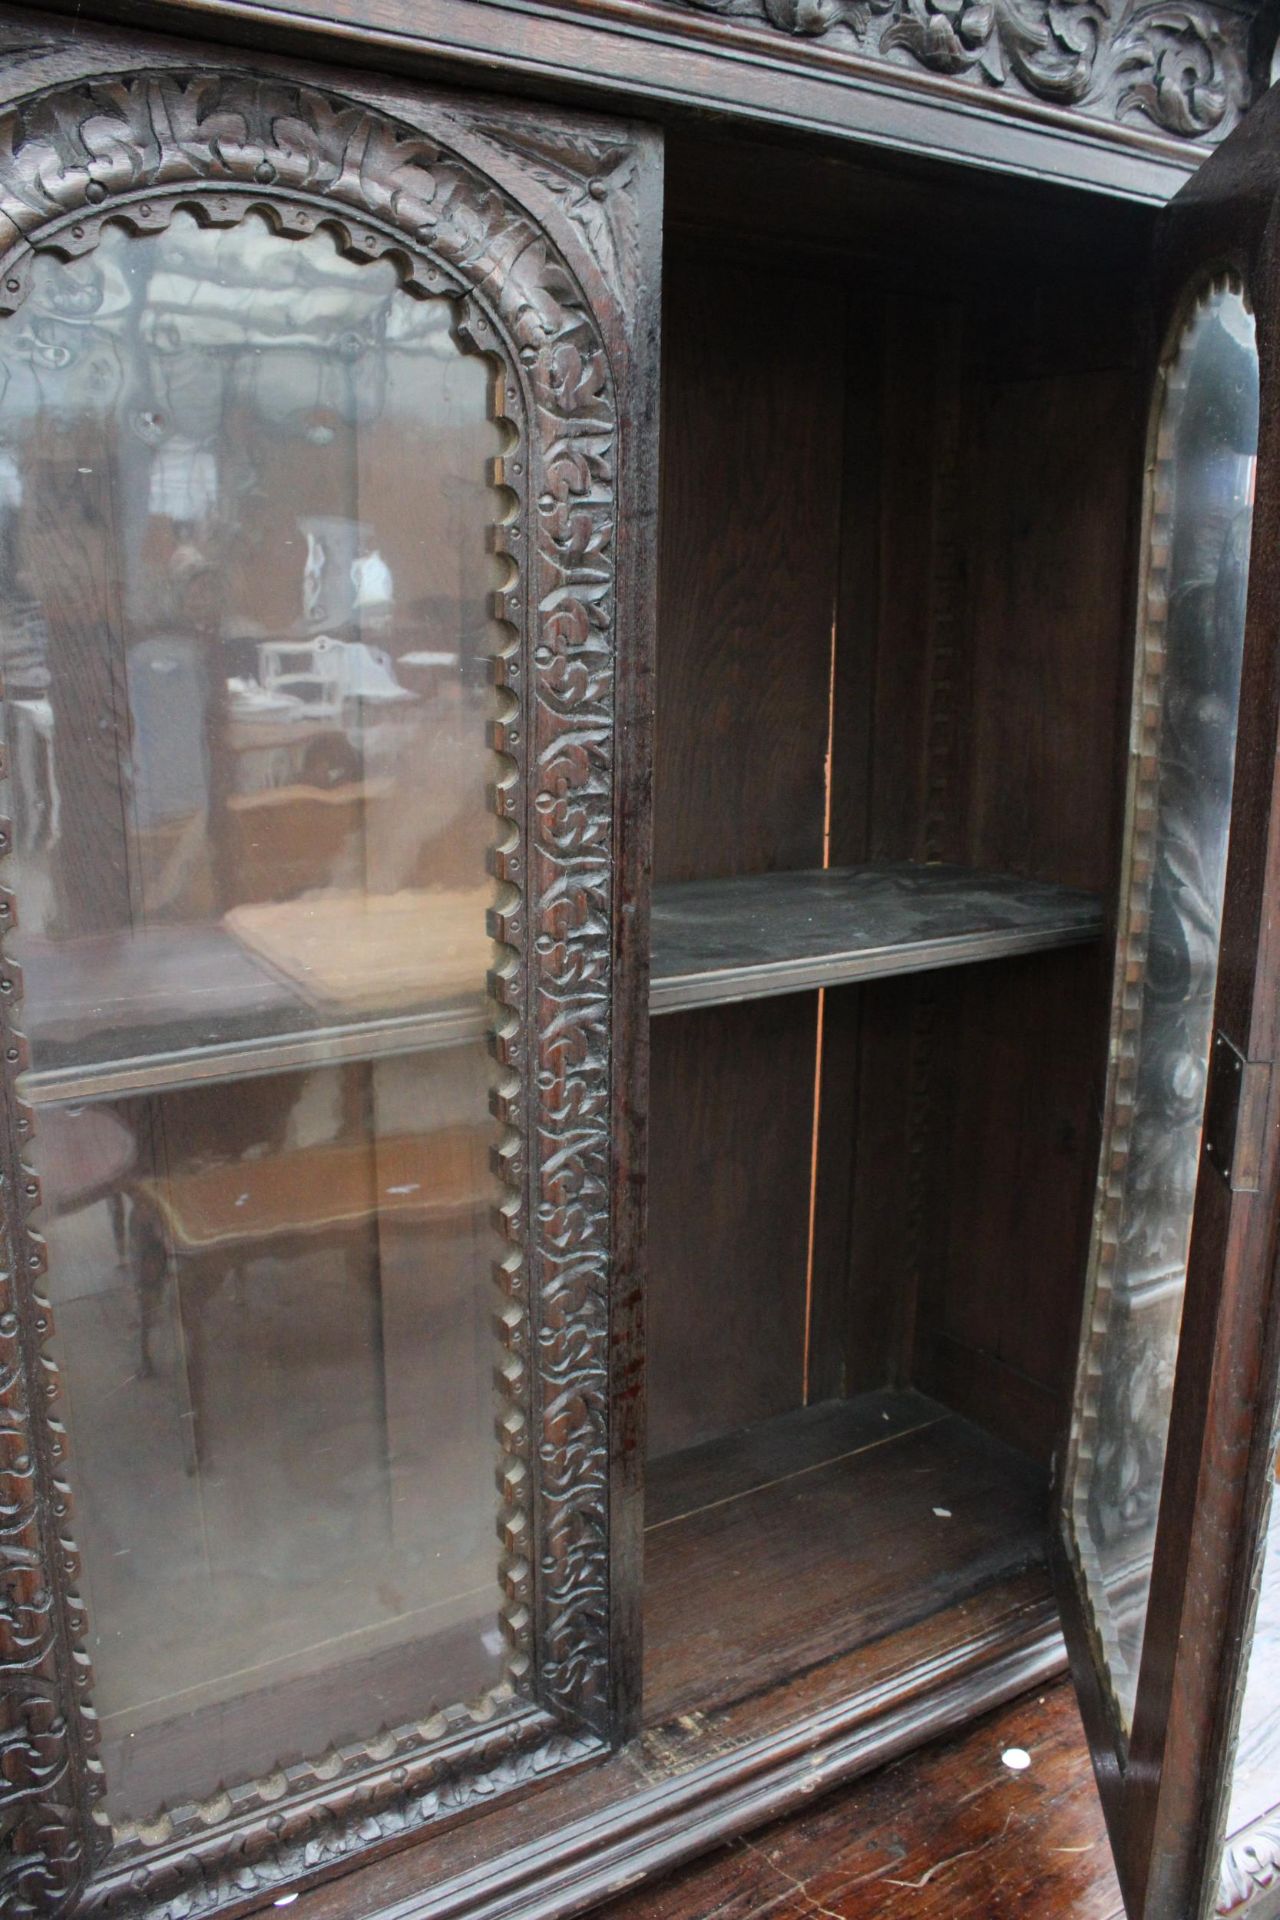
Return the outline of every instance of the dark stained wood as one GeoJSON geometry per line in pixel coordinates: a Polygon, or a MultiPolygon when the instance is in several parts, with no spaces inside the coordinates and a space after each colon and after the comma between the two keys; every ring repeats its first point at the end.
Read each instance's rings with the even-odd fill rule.
{"type": "MultiPolygon", "coordinates": [[[[989,44],[978,61],[959,37],[947,42],[936,72],[903,70],[901,52],[885,63],[869,62],[847,43],[833,57],[802,14],[788,24],[749,26],[715,9],[686,13],[664,6],[643,9],[630,34],[622,10],[578,6],[532,14],[495,9],[490,0],[341,0],[321,16],[302,0],[127,0],[129,21],[223,38],[236,46],[306,54],[343,65],[492,87],[495,70],[509,92],[642,110],[649,118],[717,114],[763,125],[801,128],[843,143],[858,142],[935,160],[941,155],[1041,182],[1079,183],[1105,194],[1163,204],[1200,156],[1201,148],[1128,111],[1115,122],[1062,111],[1062,66],[1055,41],[1048,40],[1051,104],[996,92],[989,83],[995,63],[1006,81],[1005,54],[989,44]]],[[[1152,98],[1195,116],[1199,78],[1188,96],[1160,70],[1157,90],[1154,45],[1146,56],[1152,98]]],[[[1131,96],[1125,61],[1115,61],[1114,100],[1131,96]]],[[[74,0],[51,0],[56,11],[75,12],[74,0]]],[[[1226,9],[1219,17],[1240,31],[1226,9]]]]}
{"type": "MultiPolygon", "coordinates": [[[[857,439],[872,433],[882,356],[870,344],[885,325],[901,326],[898,293],[924,293],[944,276],[955,287],[990,290],[1028,273],[1097,285],[1099,277],[1132,276],[1135,250],[1149,239],[1153,209],[1016,177],[995,178],[796,134],[704,120],[667,127],[665,223],[675,239],[697,234],[700,250],[741,261],[762,246],[788,266],[858,260],[860,271],[848,288],[851,357],[846,398],[865,397],[847,410],[846,429],[853,431],[855,411],[862,416],[857,439]]],[[[1043,340],[1062,364],[1054,300],[1046,300],[1032,316],[1013,302],[1010,333],[1043,340]]],[[[1097,318],[1088,336],[1071,327],[1073,359],[1098,339],[1097,318]]],[[[847,481],[856,491],[860,472],[851,467],[847,481]]],[[[1007,355],[1007,336],[1002,328],[998,346],[1007,355]]]]}
{"type": "MultiPolygon", "coordinates": [[[[880,532],[846,539],[841,587],[831,814],[833,859],[977,860],[1106,890],[1112,884],[1121,796],[1122,708],[1131,620],[1128,580],[1140,412],[1131,297],[1110,260],[1076,285],[1031,247],[983,292],[942,269],[943,297],[925,302],[889,292],[887,317],[865,316],[866,343],[885,341],[878,386],[863,379],[845,456],[861,519],[880,532]],[[1045,447],[1054,447],[1053,511],[1040,513],[1045,447]],[[858,463],[865,445],[878,450],[878,473],[858,463]],[[1081,284],[1093,299],[1086,326],[1081,284]]],[[[810,1374],[824,1392],[914,1377],[1047,1461],[1058,1433],[1070,1371],[1093,1148],[1089,1120],[1101,1069],[1106,967],[1082,954],[1042,968],[998,967],[980,981],[947,975],[842,1001],[829,995],[815,1249],[849,1275],[843,1310],[828,1267],[815,1276],[810,1374]]]]}
{"type": "Polygon", "coordinates": [[[1004,1920],[1123,1920],[1123,1909],[1078,1710],[1069,1687],[1060,1685],[1023,1697],[961,1731],[794,1816],[655,1886],[600,1910],[600,1920],[853,1920],[955,1920],[961,1915],[1004,1920]],[[1001,1754],[1016,1747],[1029,1754],[1031,1765],[1019,1774],[1002,1765],[1001,1754]]]}
{"type": "Polygon", "coordinates": [[[844,1390],[856,1394],[884,1384],[901,1386],[909,1380],[919,1261],[916,1226],[921,1211],[920,1181],[928,1176],[920,1151],[921,1035],[927,1033],[935,983],[908,978],[828,995],[833,1051],[844,1026],[856,1028],[857,1073],[842,1089],[837,1086],[838,1059],[833,1059],[824,1111],[824,1144],[833,1151],[820,1165],[819,1219],[843,1207],[846,1224],[845,1265],[829,1278],[816,1298],[835,1302],[815,1325],[811,1373],[822,1380],[822,1365],[831,1365],[833,1340],[844,1390]],[[835,1134],[842,1121],[854,1131],[843,1167],[835,1158],[835,1134]]]}
{"type": "Polygon", "coordinates": [[[814,995],[793,996],[694,1011],[655,1022],[652,1030],[647,1339],[650,1452],[668,1453],[803,1404],[805,1293],[809,1223],[816,1004],[814,995]]]}
{"type": "Polygon", "coordinates": [[[921,1183],[919,1296],[911,1376],[916,1382],[1047,1463],[1060,1435],[1074,1371],[1076,1327],[1097,1156],[1090,1115],[1102,1067],[1100,967],[1092,955],[1064,953],[1030,957],[975,975],[960,970],[941,981],[929,1041],[921,1145],[928,1166],[921,1183]]]}
{"type": "Polygon", "coordinates": [[[777,306],[754,268],[710,264],[682,249],[669,249],[665,265],[662,466],[653,875],[658,883],[817,866],[822,861],[823,783],[838,547],[842,456],[843,300],[839,287],[815,278],[788,282],[786,299],[804,304],[804,330],[779,328],[777,306]]]}
{"type": "MultiPolygon", "coordinates": [[[[788,298],[803,298],[809,322],[802,331],[778,328],[776,308],[753,267],[720,263],[684,246],[669,248],[665,267],[663,420],[653,876],[660,883],[818,866],[822,862],[832,634],[840,535],[844,303],[840,285],[814,276],[789,284],[788,298]]],[[[649,1423],[651,1449],[667,1451],[802,1404],[816,1038],[814,998],[796,995],[764,1010],[660,1022],[653,1034],[650,1212],[649,1423]]]]}
{"type": "MultiPolygon", "coordinates": [[[[959,356],[964,336],[964,309],[944,277],[927,303],[895,290],[886,312],[882,415],[893,427],[883,432],[879,483],[881,540],[876,576],[862,590],[878,595],[870,765],[866,773],[835,760],[833,843],[839,860],[847,834],[858,833],[871,859],[937,860],[953,849],[942,846],[931,810],[945,795],[931,761],[954,752],[958,684],[956,536],[960,418],[959,356]],[[844,819],[851,787],[858,810],[866,806],[866,825],[861,830],[844,819]],[[868,799],[859,798],[865,780],[868,799]]],[[[841,610],[847,622],[857,583],[845,578],[841,610]]]]}
{"type": "MultiPolygon", "coordinates": [[[[644,1735],[607,1762],[436,1835],[428,1857],[402,1852],[300,1897],[299,1920],[540,1920],[592,1910],[608,1897],[783,1812],[813,1805],[814,1795],[1061,1672],[1062,1653],[1036,1529],[1025,1566],[1005,1565],[998,1521],[989,1521],[994,1549],[986,1581],[966,1582],[948,1556],[943,1521],[934,1515],[922,1542],[906,1539],[899,1572],[921,1571],[932,1555],[938,1577],[918,1588],[922,1616],[798,1670],[777,1661],[777,1676],[760,1691],[740,1693],[720,1671],[709,1676],[726,1700],[659,1719],[651,1704],[644,1735]]],[[[892,1397],[876,1397],[858,1408],[821,1408],[659,1466],[659,1477],[680,1505],[713,1491],[710,1476],[718,1455],[729,1488],[775,1470],[788,1446],[812,1478],[816,1454],[895,1406],[892,1397]]],[[[1003,1487],[1002,1499],[1018,1507],[1027,1470],[970,1429],[971,1442],[1003,1487]]],[[[749,1569],[755,1533],[749,1509],[776,1496],[776,1484],[728,1502],[742,1511],[740,1564],[749,1569]]],[[[855,1630],[860,1617],[846,1553],[834,1604],[855,1630]]],[[[913,1423],[925,1403],[909,1394],[896,1400],[900,1414],[913,1423]]],[[[978,1499],[960,1525],[983,1526],[978,1499]]],[[[657,1529],[656,1538],[694,1524],[692,1517],[657,1529]]],[[[908,1511],[899,1518],[909,1536],[920,1533],[908,1511]]],[[[661,1607],[674,1614],[679,1595],[660,1595],[661,1607]]],[[[945,1416],[931,1432],[963,1425],[945,1416]]],[[[880,1516],[892,1532],[892,1507],[880,1516]]],[[[890,1442],[866,1458],[895,1450],[890,1442]]]]}
{"type": "Polygon", "coordinates": [[[680,1452],[651,1459],[646,1476],[646,1526],[648,1530],[674,1522],[707,1506],[733,1499],[784,1478],[887,1441],[939,1419],[938,1405],[912,1392],[885,1390],[847,1399],[828,1399],[680,1452]]]}
{"type": "Polygon", "coordinates": [[[646,1432],[645,1343],[649,1082],[649,988],[656,634],[658,605],[659,423],[661,358],[663,149],[660,138],[639,126],[632,128],[643,163],[628,172],[626,213],[633,235],[626,300],[630,310],[623,466],[627,487],[618,560],[618,607],[623,637],[616,658],[616,798],[611,870],[613,912],[610,1152],[609,1170],[613,1231],[609,1285],[609,1612],[610,1658],[609,1737],[618,1743],[636,1732],[642,1708],[642,1534],[646,1432]]]}
{"type": "MultiPolygon", "coordinates": [[[[877,1396],[882,1441],[869,1440],[856,1402],[829,1432],[836,1454],[825,1464],[815,1463],[806,1440],[816,1408],[785,1422],[773,1478],[716,1499],[704,1448],[691,1465],[693,1508],[646,1529],[646,1715],[651,1723],[725,1706],[926,1617],[1043,1559],[1046,1481],[1020,1457],[940,1407],[913,1396],[901,1412],[877,1396]],[[797,1466],[787,1471],[785,1437],[794,1435],[797,1466]]],[[[738,1445],[725,1441],[729,1487],[741,1485],[738,1445]]],[[[671,1484],[679,1462],[669,1462],[664,1504],[668,1512],[680,1504],[671,1484]]]]}
{"type": "MultiPolygon", "coordinates": [[[[935,709],[955,718],[923,746],[935,794],[923,829],[935,855],[1005,862],[1014,870],[1101,888],[1112,884],[1120,814],[1123,705],[1132,618],[1129,579],[1140,412],[1132,333],[1114,292],[1097,297],[1086,328],[1079,291],[1015,274],[1005,295],[970,313],[957,492],[939,534],[959,549],[933,675],[935,709]],[[1051,304],[1054,364],[1046,369],[1029,322],[1051,304]]],[[[940,980],[927,1036],[920,1040],[917,1156],[928,1160],[919,1223],[919,1298],[913,1377],[1047,1461],[1057,1439],[1069,1386],[1093,1165],[1090,1117],[1103,1070],[1106,965],[1084,954],[1009,965],[987,978],[940,980]]]]}
{"type": "Polygon", "coordinates": [[[425,1860],[419,1851],[400,1852],[301,1896],[297,1920],[550,1920],[591,1911],[601,1902],[772,1818],[812,1805],[815,1796],[1034,1687],[1049,1683],[1062,1672],[1063,1654],[1043,1568],[1033,1568],[934,1615],[929,1621],[878,1640],[749,1701],[648,1729],[644,1738],[602,1764],[439,1834],[425,1860]]]}
{"type": "MultiPolygon", "coordinates": [[[[1128,583],[1139,412],[1132,325],[1113,281],[1088,329],[1071,286],[1011,269],[1009,287],[993,300],[971,299],[943,348],[944,315],[912,316],[897,349],[910,366],[920,334],[935,340],[927,383],[900,401],[919,416],[914,435],[886,461],[881,651],[891,650],[892,695],[877,714],[873,754],[872,845],[932,858],[979,860],[1103,889],[1112,883],[1122,787],[1117,775],[1131,614],[1128,583]],[[1053,445],[1053,511],[1041,513],[1044,448],[1053,445]],[[913,529],[924,512],[930,565],[913,567],[913,529]],[[904,621],[918,626],[914,670],[904,621]],[[905,700],[913,715],[905,729],[894,715],[905,700]],[[1043,314],[1053,347],[1037,344],[1043,314]]],[[[851,1266],[858,1346],[933,1391],[1047,1461],[1057,1438],[1069,1385],[1094,1147],[1089,1121],[1102,1071],[1106,967],[1085,954],[1000,966],[981,978],[938,976],[895,1004],[898,1045],[864,1026],[851,1266]],[[902,1234],[885,1229],[878,1196],[898,1166],[902,1234]]],[[[890,359],[887,377],[896,396],[907,375],[890,359]]]]}
{"type": "MultiPolygon", "coordinates": [[[[853,279],[847,298],[844,442],[840,560],[836,602],[836,643],[832,665],[825,858],[834,865],[865,862],[870,850],[871,767],[880,610],[881,474],[884,458],[884,408],[885,300],[874,275],[853,279]]],[[[859,1372],[851,1363],[849,1330],[852,1217],[851,1184],[858,1133],[865,1039],[862,1030],[863,1000],[856,987],[823,991],[819,1027],[816,1141],[809,1276],[809,1310],[806,1382],[809,1398],[819,1401],[898,1378],[880,1359],[859,1372]]],[[[867,230],[858,219],[830,219],[824,206],[820,223],[828,244],[856,232],[861,247],[867,230]]],[[[814,211],[811,198],[791,195],[792,222],[798,206],[814,211]]],[[[861,1296],[881,1300],[893,1294],[890,1285],[861,1296]]],[[[848,169],[838,170],[839,188],[848,189],[848,169]]]]}
{"type": "MultiPolygon", "coordinates": [[[[1128,333],[1144,218],[1029,185],[1037,171],[1157,197],[1187,150],[1138,120],[1099,139],[1060,105],[1005,108],[1020,82],[992,71],[877,73],[840,40],[662,0],[577,0],[563,14],[447,0],[336,0],[322,22],[298,0],[129,0],[129,17],[163,19],[269,49],[339,52],[344,86],[365,69],[456,70],[491,85],[741,113],[1025,171],[1010,192],[980,190],[961,169],[851,167],[817,145],[706,141],[687,124],[672,206],[656,859],[658,881],[768,875],[832,859],[958,860],[1100,891],[1113,883],[1137,409],[1128,333]]],[[[1087,1118],[1102,1036],[1096,969],[1080,954],[680,1016],[655,1031],[649,1429],[661,1457],[651,1471],[648,1727],[590,1776],[537,1782],[523,1803],[450,1812],[457,1783],[436,1784],[447,1821],[432,1850],[391,1856],[303,1898],[298,1915],[533,1919],[572,1912],[811,1795],[1053,1670],[1058,1654],[1041,1565],[1043,1477],[988,1437],[994,1431],[1046,1460],[1067,1381],[1090,1182],[1087,1118]],[[913,1380],[949,1402],[934,1419],[913,1394],[800,1407],[803,1400],[913,1380]]],[[[602,232],[649,263],[619,304],[598,265],[581,268],[622,370],[626,515],[619,534],[619,803],[612,847],[614,1004],[609,1034],[608,1145],[589,1164],[611,1223],[609,1458],[588,1460],[608,1485],[610,1694],[600,1726],[622,1740],[640,1725],[640,1572],[651,661],[658,182],[652,143],[628,134],[643,163],[622,185],[547,183],[543,101],[520,117],[536,216],[562,238],[602,232]]],[[[1055,1899],[1100,1920],[1069,1845],[1047,1865],[1028,1844],[1009,1861],[1011,1780],[987,1757],[938,1773],[905,1838],[899,1801],[826,1811],[788,1870],[776,1851],[763,1907],[743,1850],[723,1912],[1026,1912],[1055,1899]]],[[[1274,1373],[1254,1341],[1274,1223],[1260,1204],[1236,1240],[1222,1339],[1251,1334],[1192,1409],[1170,1487],[1187,1508],[1199,1462],[1222,1482],[1202,1558],[1239,1519],[1246,1418],[1274,1373]]],[[[1172,1681],[1183,1614],[1211,1655],[1240,1611],[1243,1551],[1228,1572],[1174,1570],[1156,1610],[1172,1681]]],[[[1175,1776],[1156,1825],[1190,1834],[1202,1809],[1190,1791],[1222,1672],[1177,1695],[1175,1776]]],[[[1260,896],[1248,884],[1227,971],[1252,991],[1260,896]]],[[[83,893],[110,884],[107,812],[86,825],[101,841],[83,893]]],[[[1274,687],[1259,669],[1260,766],[1271,754],[1274,687]]],[[[1212,1349],[1216,1295],[1193,1330],[1212,1349]]],[[[127,38],[103,64],[133,66],[127,38]]],[[[318,1850],[302,1874],[334,1870],[318,1850]]]]}
{"type": "MultiPolygon", "coordinates": [[[[1234,1709],[1272,1472],[1280,1354],[1275,1258],[1280,1201],[1280,1076],[1272,1067],[1257,1191],[1235,1192],[1201,1155],[1150,1594],[1132,1732],[1122,1769],[1078,1598],[1064,1560],[1060,1588],[1076,1678],[1095,1755],[1120,1878],[1133,1920],[1169,1920],[1199,1909],[1215,1892],[1234,1709]]],[[[1151,368],[1190,288],[1226,257],[1240,263],[1257,321],[1261,384],[1259,452],[1230,838],[1214,1021],[1245,1061],[1274,1064],[1280,1032],[1280,947],[1277,936],[1280,865],[1276,782],[1280,673],[1274,640],[1280,600],[1280,268],[1274,214],[1280,182],[1275,163],[1280,96],[1273,90],[1162,219],[1155,263],[1151,368]]]]}
{"type": "MultiPolygon", "coordinates": [[[[866,340],[850,343],[852,397],[846,420],[847,503],[840,586],[830,807],[832,861],[937,859],[941,850],[930,796],[949,797],[938,772],[955,758],[956,575],[954,530],[958,449],[959,343],[963,336],[963,302],[950,274],[911,255],[889,268],[882,305],[863,310],[866,340]],[[901,289],[904,276],[930,286],[927,297],[915,297],[901,289]]],[[[810,1375],[819,1391],[856,1390],[907,1379],[919,1268],[918,1227],[926,1194],[922,1102],[928,1086],[932,983],[882,983],[858,996],[832,995],[823,1078],[824,1098],[818,1172],[810,1375]]]]}
{"type": "MultiPolygon", "coordinates": [[[[6,301],[54,218],[75,220],[77,252],[88,254],[127,177],[136,217],[162,227],[176,197],[229,226],[252,206],[302,233],[332,219],[363,260],[388,252],[419,289],[437,272],[505,372],[521,427],[507,476],[521,491],[495,540],[513,554],[501,607],[514,645],[499,675],[526,692],[495,720],[490,741],[506,775],[494,806],[512,822],[491,862],[505,889],[493,929],[515,949],[497,980],[495,1108],[510,1152],[494,1156],[510,1209],[505,1361],[494,1343],[501,1424],[491,1440],[504,1531],[491,1541],[487,1587],[535,1677],[493,1712],[412,1722],[388,1738],[379,1708],[332,1754],[293,1754],[284,1819],[279,1786],[234,1778],[231,1802],[179,1809],[162,1869],[152,1833],[118,1832],[91,1899],[184,1904],[183,1880],[200,1880],[200,1904],[234,1910],[373,1847],[403,1844],[416,1827],[471,1799],[602,1753],[637,1709],[640,1219],[647,986],[648,669],[651,651],[660,141],[648,128],[539,118],[532,161],[525,118],[505,108],[395,89],[335,100],[350,74],[263,73],[199,50],[66,29],[24,14],[0,21],[7,54],[0,91],[38,93],[43,132],[11,105],[2,117],[6,195],[25,196],[21,228],[5,220],[6,301]],[[102,188],[72,158],[85,126],[105,111],[123,168],[102,188]],[[247,193],[243,146],[214,137],[217,126],[255,124],[262,153],[247,193]],[[410,204],[447,170],[449,219],[427,219],[410,204]],[[585,673],[563,661],[605,605],[585,673]],[[593,1382],[567,1415],[552,1402],[577,1368],[593,1382]],[[578,224],[565,206],[580,189],[595,224],[578,224]],[[643,450],[632,492],[631,431],[643,450]],[[554,788],[552,819],[542,811],[543,780],[554,788]]],[[[0,1394],[5,1403],[5,1605],[0,1608],[6,1786],[1,1906],[55,1911],[113,1839],[90,1815],[102,1786],[90,1762],[97,1735],[75,1642],[86,1639],[60,1424],[44,1414],[57,1389],[43,1289],[44,1241],[25,1219],[39,1186],[23,1164],[27,1123],[13,1082],[24,1052],[12,1023],[5,1038],[7,1219],[0,1394]]],[[[93,656],[75,718],[57,698],[59,733],[100,735],[122,711],[107,699],[108,635],[73,635],[69,660],[93,656]]],[[[62,818],[107,879],[112,812],[99,785],[97,823],[62,818]]],[[[120,574],[121,558],[106,537],[82,575],[48,555],[42,564],[82,602],[85,573],[120,574]]],[[[110,926],[83,883],[91,925],[110,926]]],[[[5,970],[6,1016],[22,998],[5,970]]],[[[91,266],[67,283],[97,285],[91,266]]]]}
{"type": "MultiPolygon", "coordinates": [[[[981,367],[966,418],[964,521],[970,661],[962,731],[967,812],[963,858],[1072,885],[1101,888],[1111,879],[1120,814],[1116,720],[1125,694],[1133,613],[1129,591],[1131,544],[1136,525],[1142,395],[1131,364],[1112,369],[1042,373],[1035,379],[981,367]]],[[[1114,349],[1134,351],[1123,338],[1114,349]]]]}
{"type": "MultiPolygon", "coordinates": [[[[859,1372],[852,1364],[853,1339],[849,1327],[854,1293],[850,1284],[852,1219],[851,1173],[858,1134],[860,1084],[865,1041],[861,1026],[866,990],[853,984],[823,991],[821,1002],[821,1052],[810,1254],[806,1386],[809,1400],[817,1402],[898,1381],[897,1374],[879,1359],[859,1372]]],[[[881,1289],[864,1289],[858,1298],[883,1304],[893,1297],[892,1281],[887,1275],[881,1289]]]]}

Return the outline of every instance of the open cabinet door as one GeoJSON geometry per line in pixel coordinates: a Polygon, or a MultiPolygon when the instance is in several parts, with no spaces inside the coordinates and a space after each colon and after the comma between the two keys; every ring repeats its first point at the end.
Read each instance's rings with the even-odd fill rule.
{"type": "MultiPolygon", "coordinates": [[[[1276,770],[1280,658],[1280,88],[1271,92],[1161,216],[1152,272],[1158,353],[1146,464],[1126,822],[1103,1133],[1076,1394],[1062,1468],[1057,1518],[1059,1582],[1072,1658],[1130,1920],[1200,1920],[1219,1909],[1280,1913],[1280,1870],[1265,1861],[1265,1804],[1246,1821],[1244,1868],[1221,1876],[1235,1753],[1275,1456],[1277,1297],[1274,1277],[1280,1169],[1280,790],[1276,770]]],[[[1257,1771],[1280,1802],[1280,1663],[1274,1643],[1249,1674],[1256,1701],[1270,1669],[1273,1758],[1257,1771]]]]}

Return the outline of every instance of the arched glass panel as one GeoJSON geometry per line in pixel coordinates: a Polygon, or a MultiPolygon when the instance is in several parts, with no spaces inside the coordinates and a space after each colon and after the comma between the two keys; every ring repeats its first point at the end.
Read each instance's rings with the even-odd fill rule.
{"type": "Polygon", "coordinates": [[[1067,1485],[1067,1522],[1087,1607],[1122,1732],[1131,1726],[1148,1600],[1205,1104],[1234,764],[1258,419],[1258,369],[1253,320],[1239,287],[1223,278],[1197,300],[1165,365],[1153,420],[1108,1084],[1088,1286],[1086,1328],[1067,1485]]]}
{"type": "Polygon", "coordinates": [[[403,1725],[429,1737],[441,1709],[504,1694],[495,1486],[492,1176],[486,1005],[488,878],[493,556],[491,364],[458,346],[450,301],[410,296],[389,264],[347,261],[327,233],[289,240],[258,215],[216,231],[179,212],[166,231],[140,237],[111,226],[82,261],[36,260],[30,299],[0,326],[0,612],[23,1008],[42,1206],[110,1812],[119,1835],[237,1782],[403,1725]]]}

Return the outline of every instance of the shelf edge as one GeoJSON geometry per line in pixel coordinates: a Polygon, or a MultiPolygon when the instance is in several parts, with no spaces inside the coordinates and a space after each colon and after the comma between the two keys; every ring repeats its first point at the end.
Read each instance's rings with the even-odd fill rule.
{"type": "Polygon", "coordinates": [[[891,948],[870,948],[653,978],[650,996],[650,1017],[706,1006],[734,1003],[856,981],[884,978],[1095,942],[1102,929],[1101,911],[1095,924],[1066,924],[958,935],[891,948]]]}

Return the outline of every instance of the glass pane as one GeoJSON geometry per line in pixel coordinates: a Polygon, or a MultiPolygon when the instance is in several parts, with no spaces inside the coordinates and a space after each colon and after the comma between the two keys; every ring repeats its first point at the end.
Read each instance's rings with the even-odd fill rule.
{"type": "Polygon", "coordinates": [[[1280,1859],[1280,1509],[1276,1481],[1280,1479],[1280,1462],[1277,1458],[1276,1479],[1272,1481],[1256,1613],[1242,1697],[1226,1826],[1227,1848],[1223,1891],[1230,1895],[1222,1910],[1237,1908],[1252,1889],[1255,1877],[1276,1891],[1280,1859]],[[1242,1836],[1249,1836],[1244,1845],[1231,1845],[1242,1836]],[[1255,1832],[1265,1822],[1265,1835],[1255,1832]]]}
{"type": "Polygon", "coordinates": [[[389,266],[346,262],[328,235],[290,241],[257,218],[217,231],[180,214],[166,233],[140,238],[109,228],[96,252],[74,265],[39,259],[30,302],[0,326],[0,610],[24,1006],[46,1232],[112,1818],[118,1830],[330,1746],[416,1723],[504,1684],[496,1526],[490,1069],[485,1037],[491,758],[489,462],[500,446],[488,399],[493,370],[452,338],[452,304],[407,295],[389,266]]]}
{"type": "Polygon", "coordinates": [[[1157,412],[1147,507],[1146,552],[1132,727],[1130,779],[1107,1100],[1089,1279],[1089,1302],[1070,1471],[1068,1517],[1086,1600],[1122,1729],[1127,1732],[1133,1713],[1166,1446],[1207,1078],[1233,773],[1258,414],[1258,372],[1253,320],[1239,291],[1223,282],[1208,290],[1191,314],[1166,371],[1157,412]]]}
{"type": "Polygon", "coordinates": [[[334,1055],[482,1031],[486,941],[488,591],[493,584],[485,527],[495,514],[485,463],[499,449],[488,406],[489,368],[453,342],[450,303],[399,293],[391,266],[348,263],[327,236],[286,241],[257,219],[214,232],[179,214],[168,233],[140,239],[113,228],[82,263],[38,259],[31,299],[0,330],[0,600],[22,922],[13,952],[27,972],[24,1016],[40,1093],[137,1084],[102,1077],[116,1063],[146,1061],[156,1085],[220,1070],[211,1049],[310,1062],[317,1032],[331,1034],[334,1055]],[[341,1033],[373,1014],[384,1023],[378,1035],[341,1033]]]}

